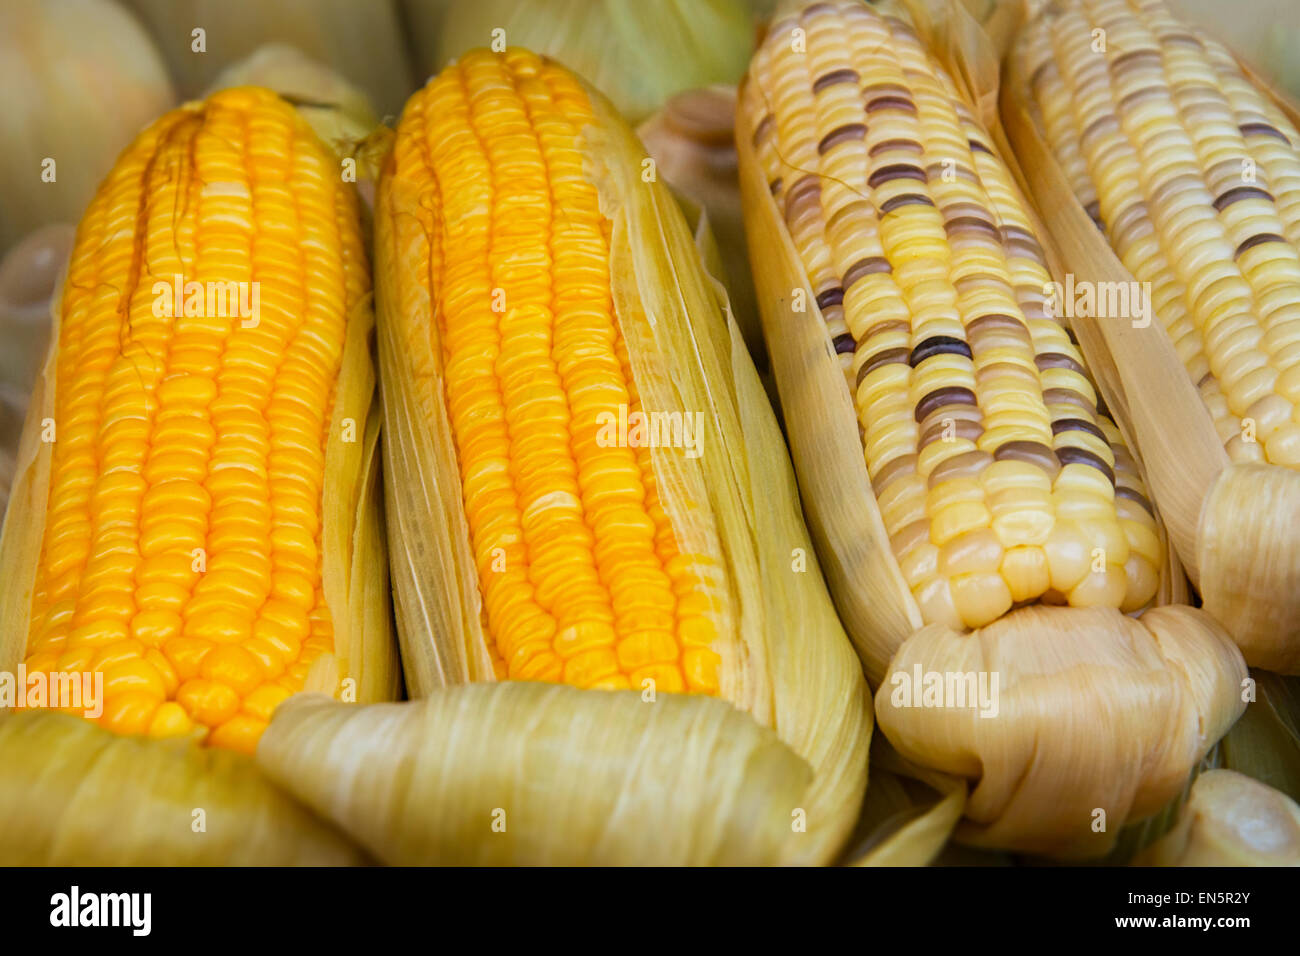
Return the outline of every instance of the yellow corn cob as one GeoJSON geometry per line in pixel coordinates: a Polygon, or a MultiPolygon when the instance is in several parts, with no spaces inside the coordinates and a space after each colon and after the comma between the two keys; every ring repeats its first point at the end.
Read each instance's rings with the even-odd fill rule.
{"type": "Polygon", "coordinates": [[[52,348],[35,388],[19,454],[19,471],[0,543],[0,698],[17,683],[19,713],[0,716],[0,863],[77,865],[362,862],[358,847],[270,783],[248,757],[279,703],[299,689],[318,690],[361,702],[392,699],[398,690],[379,499],[378,418],[370,343],[374,318],[357,201],[336,160],[297,113],[268,89],[228,89],[164,115],[124,152],[80,223],[61,295],[54,296],[52,348]]]}
{"type": "MultiPolygon", "coordinates": [[[[585,94],[573,75],[526,52],[499,57],[472,53],[438,76],[407,108],[395,148],[394,177],[428,195],[429,261],[418,266],[437,299],[435,315],[468,519],[498,677],[564,681],[579,687],[627,688],[652,678],[662,690],[717,693],[719,657],[711,647],[729,613],[715,540],[679,541],[658,496],[649,448],[610,447],[599,438],[602,415],[642,414],[608,285],[610,235],[593,186],[582,181],[578,137],[593,115],[585,94]]],[[[429,329],[412,323],[405,333],[428,337],[429,329]]],[[[434,387],[431,369],[420,385],[434,387]]]]}
{"type": "MultiPolygon", "coordinates": [[[[340,486],[326,477],[327,462],[349,465],[339,477],[354,482],[365,444],[369,391],[339,408],[345,350],[370,292],[355,195],[341,180],[336,162],[287,104],[266,90],[241,87],[166,114],[122,155],[80,224],[63,293],[52,378],[56,386],[48,419],[48,477],[34,481],[34,492],[49,501],[40,511],[39,557],[29,589],[11,598],[4,613],[28,674],[102,674],[101,725],[118,733],[176,737],[198,728],[210,744],[251,752],[277,704],[305,685],[315,663],[334,667],[336,647],[353,638],[348,606],[327,576],[338,573],[338,524],[324,511],[340,486]]],[[[11,536],[22,535],[25,515],[11,515],[11,536]]],[[[355,500],[339,503],[354,515],[355,500]]]]}
{"type": "Polygon", "coordinates": [[[815,565],[780,434],[721,288],[706,273],[692,232],[632,131],[602,96],[560,65],[524,50],[466,52],[407,102],[376,193],[375,239],[386,484],[395,607],[411,704],[363,709],[298,700],[282,708],[258,748],[258,762],[275,781],[343,827],[382,860],[401,863],[609,863],[816,862],[832,859],[853,825],[863,792],[871,716],[866,684],[815,565]],[[504,830],[482,825],[484,808],[500,807],[504,830]],[[646,424],[681,424],[653,439],[646,424]]]}
{"type": "Polygon", "coordinates": [[[1088,0],[1052,6],[1025,31],[1018,53],[1031,84],[1041,126],[1075,190],[1133,276],[1151,284],[1155,306],[1233,461],[1300,466],[1300,168],[1300,134],[1265,94],[1251,86],[1225,48],[1174,19],[1162,0],[1088,0]]]}
{"type": "Polygon", "coordinates": [[[744,94],[739,135],[750,136],[813,288],[857,409],[869,474],[899,566],[927,621],[974,628],[996,620],[1014,605],[1035,601],[1138,610],[1155,595],[1164,552],[1146,492],[1084,369],[1082,357],[1044,294],[1050,283],[1043,255],[1005,168],[945,74],[932,70],[911,26],[856,5],[814,5],[797,21],[808,37],[806,54],[787,43],[766,43],[757,55],[744,94]]]}

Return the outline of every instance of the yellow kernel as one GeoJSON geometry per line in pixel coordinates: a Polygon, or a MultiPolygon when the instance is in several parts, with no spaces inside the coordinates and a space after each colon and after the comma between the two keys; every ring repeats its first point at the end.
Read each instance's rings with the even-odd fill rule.
{"type": "Polygon", "coordinates": [[[268,683],[257,688],[248,695],[244,700],[241,708],[243,712],[264,721],[269,722],[276,707],[291,695],[287,689],[272,683],[268,683]]]}
{"type": "Polygon", "coordinates": [[[687,647],[682,654],[682,666],[688,689],[693,692],[718,693],[720,687],[719,680],[720,658],[717,653],[707,648],[687,647]]]}
{"type": "Polygon", "coordinates": [[[152,719],[147,731],[148,735],[156,738],[180,736],[187,734],[193,729],[194,724],[182,706],[174,701],[167,701],[159,706],[152,719]]]}
{"type": "Polygon", "coordinates": [[[241,713],[233,716],[215,727],[208,739],[210,745],[229,749],[252,755],[256,750],[257,742],[267,726],[266,722],[256,717],[241,713]]]}
{"type": "Polygon", "coordinates": [[[232,688],[222,683],[202,678],[194,678],[183,683],[177,690],[176,700],[189,714],[195,720],[209,727],[215,727],[225,722],[238,711],[240,703],[239,697],[232,688]]]}
{"type": "Polygon", "coordinates": [[[179,614],[170,610],[142,610],[133,617],[130,627],[131,636],[142,644],[152,647],[159,647],[169,639],[180,635],[183,623],[179,614]]]}
{"type": "Polygon", "coordinates": [[[134,659],[115,664],[104,669],[104,687],[106,699],[128,691],[146,693],[160,701],[166,698],[166,691],[164,683],[156,668],[142,659],[134,659]]]}
{"type": "Polygon", "coordinates": [[[234,689],[241,697],[251,692],[268,677],[255,657],[242,647],[237,645],[223,644],[215,647],[203,660],[200,671],[201,676],[210,680],[218,681],[234,689]]]}
{"type": "Polygon", "coordinates": [[[162,649],[164,653],[171,662],[179,679],[183,682],[198,676],[203,660],[215,645],[211,642],[200,638],[182,636],[169,639],[162,649]]]}
{"type": "Polygon", "coordinates": [[[247,640],[251,635],[252,616],[244,610],[212,610],[195,614],[185,621],[183,633],[186,637],[205,640],[220,644],[234,644],[247,640]]]}
{"type": "Polygon", "coordinates": [[[949,580],[954,604],[965,626],[969,628],[978,628],[995,621],[1010,609],[1013,602],[1010,590],[1001,575],[995,572],[956,575],[949,580]]]}
{"type": "Polygon", "coordinates": [[[138,735],[146,733],[160,704],[160,698],[150,693],[142,691],[129,691],[111,697],[106,691],[103,705],[104,709],[99,721],[102,726],[117,733],[131,735],[138,735]]]}
{"type": "Polygon", "coordinates": [[[105,670],[120,663],[141,658],[145,648],[140,642],[132,640],[124,640],[99,650],[91,664],[93,670],[105,670]]]}
{"type": "Polygon", "coordinates": [[[680,693],[686,690],[687,686],[681,672],[675,664],[653,664],[635,669],[628,674],[628,681],[632,689],[641,690],[644,686],[644,681],[653,680],[656,694],[661,692],[680,693]]]}

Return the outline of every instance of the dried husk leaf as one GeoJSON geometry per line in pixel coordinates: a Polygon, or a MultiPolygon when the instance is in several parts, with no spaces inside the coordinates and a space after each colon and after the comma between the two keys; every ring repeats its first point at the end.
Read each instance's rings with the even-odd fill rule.
{"type": "MultiPolygon", "coordinates": [[[[1139,329],[1131,322],[1077,318],[1072,325],[1104,397],[1140,455],[1152,494],[1187,573],[1201,593],[1205,607],[1237,641],[1250,665],[1293,673],[1300,671],[1300,547],[1286,533],[1300,511],[1300,475],[1281,467],[1230,464],[1210,418],[1158,317],[1139,329]]],[[[1014,56],[1001,95],[1001,119],[1023,182],[1034,199],[1057,246],[1075,275],[1088,282],[1135,282],[1077,200],[1054,156],[1033,123],[1027,99],[1027,79],[1014,56]]]]}
{"type": "Polygon", "coordinates": [[[382,861],[400,865],[756,865],[782,862],[814,851],[798,845],[815,840],[815,834],[793,832],[791,815],[801,807],[813,773],[807,764],[767,729],[721,700],[667,693],[648,703],[636,692],[591,692],[556,684],[505,682],[447,687],[415,702],[356,708],[301,694],[279,708],[258,749],[258,764],[274,780],[345,829],[382,861]]]}
{"type": "MultiPolygon", "coordinates": [[[[784,862],[830,861],[853,825],[865,782],[871,718],[865,683],[823,586],[799,511],[794,481],[777,427],[720,283],[707,276],[681,211],[663,184],[641,180],[643,150],[606,100],[589,90],[599,121],[584,130],[585,174],[598,190],[602,212],[612,221],[610,278],[615,310],[644,408],[700,411],[705,421],[703,454],[691,460],[680,449],[654,448],[651,454],[662,502],[680,536],[696,534],[703,521],[714,524],[726,563],[736,619],[723,653],[722,696],[759,724],[774,728],[781,740],[812,766],[813,781],[798,805],[807,812],[807,839],[781,844],[784,862]],[[805,570],[795,570],[795,556],[807,561],[805,570]]],[[[444,391],[440,346],[428,288],[408,270],[426,239],[416,214],[418,200],[409,185],[387,174],[380,182],[376,228],[376,263],[389,525],[396,606],[408,688],[414,697],[438,696],[447,685],[494,679],[481,617],[482,609],[444,391]],[[412,322],[429,335],[402,335],[412,322]],[[416,379],[417,368],[434,384],[431,389],[416,379]]],[[[597,860],[598,846],[575,843],[568,851],[578,860],[597,860]]],[[[580,747],[574,759],[597,774],[598,754],[584,756],[580,747]]],[[[550,826],[557,826],[568,811],[556,805],[550,826]]],[[[461,770],[472,777],[489,769],[469,764],[461,770]]],[[[520,852],[540,844],[524,841],[520,852]]]]}
{"type": "Polygon", "coordinates": [[[1192,786],[1190,797],[1173,829],[1139,856],[1136,862],[1140,865],[1197,867],[1212,866],[1300,866],[1300,805],[1284,794],[1243,774],[1221,769],[1201,774],[1192,786]]]}
{"type": "Polygon", "coordinates": [[[363,851],[272,784],[245,755],[179,740],[163,741],[116,735],[80,718],[48,711],[26,711],[0,716],[0,749],[6,770],[0,774],[0,866],[352,865],[369,862],[363,851]]]}
{"type": "Polygon", "coordinates": [[[176,98],[161,58],[139,23],[111,0],[49,0],[39,3],[0,3],[0,142],[5,143],[0,162],[0,253],[36,227],[49,223],[76,222],[118,154],[144,125],[173,105],[176,98]],[[42,181],[43,162],[54,159],[54,181],[42,181]]]}
{"type": "MultiPolygon", "coordinates": [[[[332,615],[334,650],[315,659],[305,689],[344,696],[359,703],[392,700],[401,692],[400,665],[392,633],[379,472],[380,415],[376,403],[376,379],[370,341],[374,325],[373,299],[369,294],[357,302],[348,320],[325,452],[321,528],[321,586],[332,615]]],[[[49,351],[34,387],[18,452],[17,475],[0,541],[0,571],[7,585],[0,592],[0,672],[16,673],[25,655],[36,575],[44,535],[54,442],[42,441],[43,422],[54,419],[57,388],[57,353],[61,326],[62,276],[50,303],[51,327],[49,351]]],[[[104,807],[102,820],[127,815],[127,807],[157,808],[162,813],[169,795],[135,783],[148,777],[148,768],[171,761],[176,773],[202,772],[232,778],[198,782],[178,779],[176,787],[208,788],[234,802],[243,794],[256,801],[269,801],[264,784],[249,783],[243,778],[256,775],[251,763],[204,756],[205,747],[176,741],[139,740],[129,748],[108,749],[126,761],[111,779],[116,787],[100,786],[93,796],[104,807]],[[199,752],[168,759],[160,753],[178,748],[199,752]]],[[[22,730],[10,730],[8,737],[0,730],[0,758],[5,780],[35,777],[50,752],[23,744],[22,730]]],[[[133,854],[157,854],[149,859],[191,859],[185,847],[135,848],[133,841],[163,839],[164,835],[124,829],[112,852],[134,859],[133,854]]],[[[9,799],[17,817],[39,830],[53,803],[38,791],[19,790],[9,799]]],[[[246,838],[255,840],[263,811],[252,805],[246,814],[234,816],[231,826],[246,826],[246,838]]],[[[274,844],[258,862],[284,862],[286,854],[309,851],[274,844]]],[[[291,826],[285,839],[308,836],[313,828],[304,823],[291,826]]],[[[47,733],[76,736],[61,720],[47,733]]],[[[167,839],[187,840],[188,831],[168,831],[167,839]]]]}
{"type": "MultiPolygon", "coordinates": [[[[1179,605],[1153,609],[1139,622],[1114,612],[1043,606],[1022,609],[979,631],[962,635],[924,623],[893,556],[868,478],[855,412],[828,333],[789,233],[776,208],[748,135],[737,134],[745,222],[763,325],[804,507],[837,608],[872,683],[881,729],[906,760],[969,781],[972,791],[956,838],[974,845],[1073,857],[1104,855],[1125,822],[1156,812],[1182,785],[1194,765],[1242,712],[1236,689],[1246,670],[1239,653],[1209,616],[1179,605]],[[976,710],[890,707],[888,677],[919,665],[923,672],[997,674],[1013,706],[1003,705],[998,719],[981,719],[976,710]],[[1109,833],[1091,833],[1092,809],[1107,809],[1109,833]],[[1090,721],[1104,715],[1117,731],[1100,731],[1090,721]],[[1157,724],[1168,731],[1138,733],[1137,727],[1157,724]],[[800,292],[807,311],[795,312],[791,305],[800,292]],[[1122,735],[1137,734],[1140,745],[1122,735]]],[[[963,9],[953,7],[947,47],[968,84],[987,84],[997,71],[981,58],[986,41],[975,26],[957,35],[961,22],[975,23],[963,9]]],[[[1188,597],[1179,568],[1165,569],[1158,601],[1188,597]]]]}

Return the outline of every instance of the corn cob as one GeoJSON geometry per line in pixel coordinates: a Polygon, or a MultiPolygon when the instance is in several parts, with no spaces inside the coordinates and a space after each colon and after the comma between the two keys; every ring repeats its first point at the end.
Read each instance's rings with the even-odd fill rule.
{"type": "Polygon", "coordinates": [[[1300,135],[1277,107],[1248,83],[1224,47],[1175,21],[1161,0],[1131,4],[1110,0],[1091,0],[1051,10],[1024,33],[1022,51],[1047,135],[1082,201],[1135,277],[1152,284],[1155,304],[1232,460],[1300,466],[1300,153],[1300,135]],[[1090,49],[1094,27],[1107,31],[1107,49],[1099,54],[1090,49]]]}
{"type": "Polygon", "coordinates": [[[913,32],[901,22],[849,6],[840,14],[807,12],[808,55],[768,44],[756,56],[745,104],[749,133],[806,269],[858,412],[868,470],[896,558],[927,622],[975,628],[996,620],[1014,605],[1036,601],[1139,610],[1155,596],[1164,551],[1145,489],[1084,370],[1082,356],[1044,298],[1051,278],[1006,170],[947,78],[926,68],[926,55],[913,32]]]}
{"type": "Polygon", "coordinates": [[[973,789],[956,836],[977,845],[1067,856],[1101,856],[1110,850],[1118,822],[1153,814],[1181,787],[1188,771],[1243,710],[1234,688],[1246,673],[1240,655],[1210,617],[1184,606],[1163,606],[1176,591],[1161,526],[1138,464],[1107,415],[1072,334],[1059,319],[1036,227],[995,147],[947,72],[929,57],[914,27],[889,6],[822,2],[784,5],[750,66],[736,122],[746,224],[763,323],[805,505],[835,596],[876,692],[877,717],[891,744],[912,764],[970,780],[973,789]],[[941,678],[940,702],[929,703],[919,684],[941,678]],[[1123,729],[1100,739],[1077,728],[1099,724],[1123,729]],[[1109,814],[1108,835],[1091,828],[1096,807],[1109,814]]]}
{"type": "Polygon", "coordinates": [[[408,101],[376,193],[376,263],[387,498],[396,611],[411,705],[364,709],[302,703],[287,705],[259,746],[258,760],[273,778],[352,833],[381,860],[402,863],[731,863],[827,861],[848,836],[861,799],[871,723],[865,684],[815,567],[802,565],[810,549],[774,420],[720,286],[709,280],[681,212],[612,106],[562,66],[514,47],[501,54],[469,51],[408,101]],[[697,418],[698,445],[605,430],[642,413],[697,418]],[[494,834],[492,807],[508,822],[494,834]]]}
{"type": "MultiPolygon", "coordinates": [[[[75,745],[121,762],[120,796],[131,797],[132,765],[147,782],[170,767],[182,776],[142,802],[162,812],[187,787],[249,810],[247,826],[282,799],[246,762],[186,757],[192,742],[251,753],[277,704],[305,687],[364,701],[391,698],[396,692],[376,498],[378,417],[367,340],[371,327],[370,286],[356,197],[342,180],[335,160],[291,107],[268,90],[231,89],[164,115],[125,150],[79,227],[58,306],[51,353],[36,391],[20,453],[20,476],[0,543],[0,563],[9,585],[0,597],[0,671],[18,670],[51,691],[82,675],[103,679],[97,701],[19,697],[18,705],[53,706],[97,720],[96,734],[189,738],[171,743],[144,740],[122,747],[92,735],[75,745]],[[205,767],[222,778],[208,784],[187,779],[205,767]]],[[[2,719],[7,767],[49,758],[25,747],[32,734],[81,736],[59,716],[33,712],[2,719]]],[[[320,827],[296,807],[286,825],[287,855],[268,844],[263,860],[295,860],[293,840],[320,827]]],[[[155,849],[137,845],[125,859],[195,860],[195,847],[171,847],[164,839],[155,849]]],[[[57,841],[56,829],[14,811],[5,822],[57,841]]],[[[116,803],[85,789],[75,802],[95,799],[107,811],[116,803]]],[[[60,804],[30,808],[42,820],[60,804]]],[[[222,832],[243,833],[226,817],[222,832]]]]}
{"type": "Polygon", "coordinates": [[[1149,332],[1115,323],[1089,323],[1084,344],[1111,371],[1109,389],[1127,411],[1148,466],[1148,478],[1183,563],[1212,615],[1225,625],[1252,665],[1284,673],[1300,673],[1300,630],[1297,623],[1300,561],[1290,529],[1300,508],[1300,226],[1300,139],[1294,110],[1251,75],[1220,44],[1173,19],[1163,2],[1088,1],[1050,4],[1025,28],[1015,48],[1003,110],[1029,181],[1074,260],[1098,279],[1145,284],[1160,322],[1149,332]],[[1060,205],[1061,193],[1072,192],[1098,229],[1088,231],[1073,204],[1060,205]]]}

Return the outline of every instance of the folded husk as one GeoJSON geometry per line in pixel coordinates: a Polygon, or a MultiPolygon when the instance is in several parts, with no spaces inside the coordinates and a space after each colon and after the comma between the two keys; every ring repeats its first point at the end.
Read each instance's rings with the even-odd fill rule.
{"type": "Polygon", "coordinates": [[[258,763],[271,778],[344,828],[380,860],[397,865],[759,865],[819,854],[807,844],[820,839],[811,831],[802,834],[791,827],[812,778],[810,766],[767,729],[721,700],[665,693],[648,703],[636,692],[594,692],[546,683],[505,682],[447,687],[415,702],[354,708],[318,697],[298,696],[280,707],[258,749],[258,763]]]}
{"type": "MultiPolygon", "coordinates": [[[[610,279],[615,309],[644,407],[702,411],[709,448],[693,463],[676,450],[656,448],[651,452],[665,508],[684,527],[712,515],[728,569],[743,651],[724,674],[723,696],[777,736],[812,768],[812,781],[798,805],[807,812],[807,834],[774,846],[772,859],[797,863],[830,861],[853,825],[865,783],[871,717],[865,682],[823,586],[797,505],[797,492],[776,424],[721,285],[707,275],[679,208],[662,183],[641,181],[643,149],[601,95],[588,91],[599,121],[586,129],[584,173],[598,190],[602,211],[612,222],[610,279]],[[687,503],[682,489],[701,481],[708,497],[687,503]]],[[[386,481],[394,590],[408,688],[414,697],[440,697],[447,685],[493,680],[444,390],[440,353],[427,289],[407,271],[426,236],[415,214],[418,196],[386,172],[380,183],[376,228],[376,261],[386,481]],[[432,329],[429,338],[400,335],[410,322],[432,329]],[[416,367],[435,377],[432,390],[418,385],[416,367]]],[[[574,834],[566,852],[573,861],[610,860],[587,823],[566,820],[562,791],[536,786],[550,806],[549,826],[574,834]]],[[[465,697],[466,722],[487,720],[495,708],[530,699],[508,682],[465,697]]],[[[530,745],[570,756],[576,766],[600,774],[601,753],[585,751],[577,732],[557,743],[538,736],[530,745]]],[[[494,759],[461,766],[463,794],[476,793],[482,775],[519,773],[494,759]]],[[[741,788],[738,766],[712,766],[695,775],[695,787],[741,788]]],[[[563,699],[581,700],[581,714],[603,714],[605,692],[567,690],[563,699]]],[[[520,841],[512,862],[538,863],[539,837],[520,841]]],[[[646,746],[671,748],[662,724],[646,746]]],[[[702,825],[680,814],[672,825],[697,832],[702,825]]],[[[679,796],[694,808],[708,805],[697,792],[679,796]]],[[[717,708],[720,704],[692,701],[673,708],[717,708]]],[[[585,735],[598,733],[588,715],[585,735]]],[[[633,856],[618,856],[618,862],[644,862],[633,856]]],[[[687,846],[660,834],[669,847],[687,846]]]]}
{"type": "Polygon", "coordinates": [[[111,0],[46,0],[40,3],[0,3],[0,143],[0,184],[0,254],[33,229],[48,223],[76,222],[118,154],[142,127],[174,104],[176,98],[161,58],[139,23],[111,0]],[[43,181],[43,162],[53,160],[54,181],[43,181]]]}
{"type": "MultiPolygon", "coordinates": [[[[1104,397],[1140,453],[1152,494],[1189,576],[1202,594],[1205,610],[1219,620],[1240,646],[1248,664],[1288,673],[1300,672],[1300,549],[1288,533],[1300,511],[1300,474],[1280,467],[1230,464],[1209,415],[1158,317],[1139,329],[1131,322],[1078,318],[1072,325],[1104,397]]],[[[1135,282],[1077,200],[1065,176],[1033,122],[1027,100],[1027,80],[1015,57],[1011,57],[1008,78],[1002,86],[1000,118],[1019,164],[1019,176],[1030,191],[1059,250],[1076,276],[1086,282],[1135,282]]],[[[1264,87],[1294,117],[1296,108],[1264,87]]]]}
{"type": "Polygon", "coordinates": [[[514,0],[403,0],[411,36],[421,74],[436,74],[450,61],[470,49],[494,43],[496,30],[504,30],[504,44],[525,47],[558,60],[604,93],[629,122],[638,123],[680,91],[720,83],[733,83],[743,74],[754,40],[754,18],[746,0],[534,0],[524,3],[514,0]]]}
{"type": "MultiPolygon", "coordinates": [[[[380,417],[370,339],[374,324],[373,299],[368,295],[357,302],[347,324],[325,454],[320,547],[322,568],[321,586],[332,615],[335,651],[318,656],[307,677],[306,690],[342,695],[359,703],[392,700],[399,694],[401,677],[392,630],[379,472],[380,417]],[[343,441],[345,418],[353,420],[359,440],[343,441]]],[[[36,575],[43,541],[54,443],[42,441],[43,421],[55,417],[62,277],[51,300],[51,339],[44,366],[37,378],[19,446],[16,478],[0,541],[0,572],[7,586],[0,590],[0,672],[15,673],[25,655],[36,575]]],[[[87,737],[85,747],[105,747],[125,762],[93,796],[104,808],[100,821],[127,814],[128,806],[165,811],[168,794],[135,783],[150,776],[150,767],[171,767],[176,773],[213,775],[213,781],[176,780],[172,786],[212,792],[238,812],[241,793],[276,808],[286,801],[266,794],[266,785],[245,780],[256,775],[250,762],[204,756],[202,747],[180,741],[140,740],[116,749],[87,737]],[[163,757],[162,750],[181,750],[181,757],[163,757]]],[[[0,779],[36,778],[56,748],[26,746],[22,728],[40,716],[20,715],[8,718],[19,728],[0,733],[0,779]]],[[[269,841],[260,857],[257,838],[268,810],[251,805],[233,816],[230,826],[241,828],[231,838],[250,842],[241,859],[268,864],[289,861],[311,848],[269,841]]],[[[104,851],[135,859],[223,862],[221,858],[196,857],[184,846],[136,847],[136,841],[186,840],[189,831],[157,833],[122,829],[121,840],[104,851]]],[[[9,819],[43,833],[55,803],[41,791],[18,788],[10,797],[9,819]]],[[[50,723],[44,740],[79,740],[75,720],[50,723]]],[[[314,828],[303,821],[289,826],[284,839],[297,841],[314,828]]],[[[111,740],[112,734],[92,728],[111,740]]]]}
{"type": "Polygon", "coordinates": [[[78,717],[47,711],[26,711],[0,716],[0,750],[6,770],[0,774],[0,866],[350,865],[368,862],[364,852],[269,782],[249,757],[229,751],[197,746],[186,740],[162,741],[116,735],[78,717]]]}
{"type": "Polygon", "coordinates": [[[1300,805],[1284,794],[1254,779],[1230,770],[1211,770],[1199,776],[1192,786],[1190,796],[1174,828],[1135,860],[1140,865],[1167,866],[1300,866],[1300,805]]]}
{"type": "MultiPolygon", "coordinates": [[[[1181,605],[1152,609],[1139,623],[1118,613],[1057,607],[1026,608],[972,634],[959,635],[924,622],[893,556],[868,477],[855,412],[823,320],[792,240],[774,204],[748,135],[737,135],[742,195],[758,302],[804,507],[837,608],[873,685],[880,728],[906,760],[969,781],[972,789],[956,839],[981,846],[1073,857],[1105,855],[1124,823],[1155,812],[1180,789],[1194,765],[1242,712],[1236,689],[1246,670],[1240,654],[1210,617],[1181,605]],[[892,708],[886,677],[918,666],[925,672],[997,674],[1007,700],[997,719],[981,719],[976,710],[892,708]],[[1106,831],[1092,833],[1093,809],[1106,810],[1106,831]],[[1104,717],[1116,731],[1099,731],[1090,721],[1104,717]],[[800,290],[807,312],[794,312],[791,306],[800,290]],[[1037,748],[1039,734],[1052,744],[1037,748]]],[[[945,49],[960,56],[958,79],[972,89],[996,76],[996,63],[971,53],[961,38],[949,35],[945,49]]],[[[1173,562],[1163,572],[1158,602],[1187,600],[1181,569],[1173,562]]],[[[952,7],[950,22],[974,24],[964,9],[952,7]]],[[[965,32],[984,41],[976,25],[965,32]]],[[[993,109],[984,96],[982,113],[993,109]]]]}
{"type": "Polygon", "coordinates": [[[1110,850],[1123,822],[1155,813],[1181,789],[1190,769],[1245,709],[1237,691],[1246,674],[1235,648],[1212,619],[1184,605],[1154,608],[1137,621],[1108,609],[1067,609],[1031,605],[971,634],[960,635],[941,625],[928,625],[905,643],[891,664],[891,679],[876,691],[876,712],[882,730],[905,759],[975,781],[957,837],[965,843],[1065,857],[1099,857],[1110,850]],[[998,675],[999,685],[991,712],[969,707],[959,711],[904,703],[892,675],[911,676],[918,665],[925,672],[998,675]]]}

